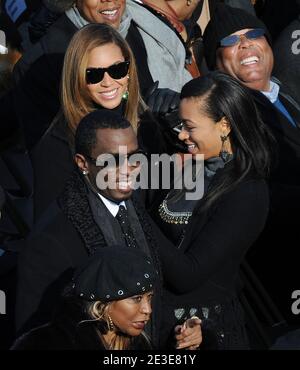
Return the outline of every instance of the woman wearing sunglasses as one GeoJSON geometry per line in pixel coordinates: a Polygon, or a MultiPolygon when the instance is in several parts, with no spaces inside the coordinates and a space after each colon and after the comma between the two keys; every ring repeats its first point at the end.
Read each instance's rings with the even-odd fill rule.
{"type": "Polygon", "coordinates": [[[108,109],[120,112],[130,122],[138,134],[140,147],[149,153],[154,152],[164,152],[164,145],[158,127],[140,96],[136,65],[132,52],[127,43],[116,30],[106,24],[91,24],[84,27],[76,33],[71,41],[66,53],[63,67],[61,89],[61,111],[51,126],[32,153],[32,159],[34,170],[35,187],[34,204],[35,219],[37,219],[46,208],[59,194],[73,168],[73,139],[78,124],[82,118],[90,112],[97,109],[108,109]]]}

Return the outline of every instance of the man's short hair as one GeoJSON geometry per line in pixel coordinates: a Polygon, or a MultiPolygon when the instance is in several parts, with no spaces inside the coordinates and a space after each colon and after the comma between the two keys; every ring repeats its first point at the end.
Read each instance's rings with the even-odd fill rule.
{"type": "Polygon", "coordinates": [[[100,109],[92,112],[86,115],[80,122],[76,131],[75,138],[75,153],[90,156],[92,150],[96,145],[97,141],[96,134],[97,129],[125,129],[131,126],[128,120],[127,120],[120,114],[116,112],[109,110],[100,109]]]}

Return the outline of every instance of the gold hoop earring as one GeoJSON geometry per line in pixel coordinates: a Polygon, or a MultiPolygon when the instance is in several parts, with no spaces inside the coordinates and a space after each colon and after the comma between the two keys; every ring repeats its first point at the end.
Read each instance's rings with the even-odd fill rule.
{"type": "Polygon", "coordinates": [[[115,327],[113,322],[112,319],[108,313],[107,315],[108,325],[109,331],[114,331],[115,327]]]}

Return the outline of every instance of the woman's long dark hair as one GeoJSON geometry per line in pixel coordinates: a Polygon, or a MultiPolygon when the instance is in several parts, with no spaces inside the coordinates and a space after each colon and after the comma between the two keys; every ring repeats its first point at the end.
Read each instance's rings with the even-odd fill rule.
{"type": "Polygon", "coordinates": [[[231,130],[229,136],[233,152],[233,158],[230,165],[225,166],[225,169],[217,182],[213,181],[205,196],[206,206],[209,207],[222,195],[233,188],[250,174],[256,178],[265,179],[269,176],[271,165],[271,161],[275,144],[274,138],[260,117],[254,101],[248,89],[240,84],[237,80],[224,73],[216,71],[188,82],[183,88],[181,94],[181,99],[199,99],[199,108],[213,120],[218,123],[225,116],[230,124],[231,130]]]}

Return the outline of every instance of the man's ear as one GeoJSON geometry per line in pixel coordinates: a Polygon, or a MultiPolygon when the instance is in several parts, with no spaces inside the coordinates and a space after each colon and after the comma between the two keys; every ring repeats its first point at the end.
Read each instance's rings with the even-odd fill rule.
{"type": "Polygon", "coordinates": [[[80,154],[75,154],[74,159],[75,162],[81,172],[86,175],[89,171],[89,167],[87,162],[84,156],[80,154]]]}

